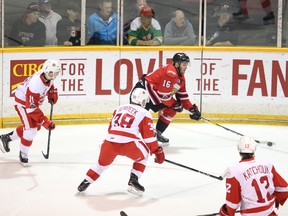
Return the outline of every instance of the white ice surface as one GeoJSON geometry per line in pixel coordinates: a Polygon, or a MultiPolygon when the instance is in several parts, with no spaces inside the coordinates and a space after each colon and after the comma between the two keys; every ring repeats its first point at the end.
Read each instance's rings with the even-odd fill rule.
{"type": "MultiPolygon", "coordinates": [[[[122,210],[129,216],[192,216],[217,212],[225,200],[225,182],[207,176],[166,162],[162,164],[154,164],[152,155],[149,160],[146,170],[139,182],[144,186],[146,191],[141,198],[127,192],[127,183],[129,178],[132,161],[124,157],[118,157],[109,169],[105,171],[99,179],[87,189],[85,193],[77,196],[77,189],[91,165],[98,159],[99,146],[106,134],[107,124],[85,125],[59,126],[52,132],[51,141],[50,156],[48,160],[43,157],[41,151],[46,153],[48,132],[43,128],[37,135],[29,152],[29,166],[24,168],[18,163],[19,141],[11,142],[11,152],[3,154],[0,151],[0,216],[7,216],[103,216],[119,216],[122,210]]],[[[173,161],[216,176],[222,175],[226,167],[239,161],[239,157],[236,147],[239,136],[224,129],[208,123],[184,124],[172,123],[164,135],[170,138],[170,146],[165,148],[166,158],[173,161]]],[[[279,173],[288,181],[288,142],[287,138],[288,127],[279,126],[247,125],[223,124],[227,127],[240,133],[253,136],[256,140],[277,142],[272,148],[262,144],[257,147],[256,158],[263,158],[273,162],[279,173]]],[[[288,203],[279,209],[280,216],[288,216],[288,203]]],[[[10,132],[12,129],[0,129],[0,134],[10,132]]]]}

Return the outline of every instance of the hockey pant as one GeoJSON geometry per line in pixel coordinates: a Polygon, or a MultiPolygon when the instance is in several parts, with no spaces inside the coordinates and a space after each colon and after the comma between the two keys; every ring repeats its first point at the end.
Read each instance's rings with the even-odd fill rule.
{"type": "Polygon", "coordinates": [[[14,107],[20,118],[22,125],[18,126],[13,132],[11,136],[11,140],[13,141],[19,139],[21,140],[20,145],[20,151],[26,154],[28,154],[31,145],[37,133],[37,131],[41,129],[41,125],[27,114],[26,108],[23,107],[18,105],[15,105],[14,107]]]}
{"type": "MultiPolygon", "coordinates": [[[[271,4],[270,0],[261,0],[261,5],[263,9],[266,13],[270,13],[272,10],[271,4]]],[[[240,5],[242,12],[243,15],[248,15],[247,0],[239,0],[240,5]]]]}
{"type": "Polygon", "coordinates": [[[101,147],[99,158],[96,164],[91,167],[86,174],[86,179],[91,183],[95,181],[106,169],[108,169],[114,160],[118,155],[122,156],[126,156],[134,161],[133,166],[131,172],[138,176],[139,179],[145,170],[149,155],[149,150],[147,146],[143,142],[139,141],[134,141],[127,143],[116,143],[105,140],[104,141],[101,147]]]}
{"type": "Polygon", "coordinates": [[[159,117],[158,119],[165,123],[166,124],[168,124],[169,125],[173,118],[176,114],[177,113],[174,109],[173,107],[167,107],[169,108],[165,108],[159,111],[158,113],[159,117]]]}

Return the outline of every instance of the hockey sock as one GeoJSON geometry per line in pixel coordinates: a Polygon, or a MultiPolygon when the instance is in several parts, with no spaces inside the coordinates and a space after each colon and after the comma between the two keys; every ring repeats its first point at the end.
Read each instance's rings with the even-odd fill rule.
{"type": "Polygon", "coordinates": [[[264,10],[267,14],[272,12],[272,9],[270,0],[261,0],[261,5],[264,10]]]}
{"type": "Polygon", "coordinates": [[[156,130],[162,133],[166,130],[169,125],[169,124],[166,123],[159,119],[158,120],[156,126],[156,130]]]}
{"type": "Polygon", "coordinates": [[[248,15],[247,2],[247,0],[239,0],[240,6],[242,13],[242,15],[246,15],[244,16],[248,15]]]}

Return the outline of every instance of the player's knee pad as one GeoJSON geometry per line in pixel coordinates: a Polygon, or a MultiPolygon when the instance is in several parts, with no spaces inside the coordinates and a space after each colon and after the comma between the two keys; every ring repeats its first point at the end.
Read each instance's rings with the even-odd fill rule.
{"type": "Polygon", "coordinates": [[[95,165],[91,167],[91,171],[92,170],[100,175],[106,170],[111,166],[109,165],[100,165],[101,163],[101,161],[98,162],[98,160],[95,165]]]}
{"type": "Polygon", "coordinates": [[[27,140],[31,140],[32,141],[35,137],[37,133],[37,128],[31,128],[27,129],[24,129],[23,134],[23,138],[27,140]]]}

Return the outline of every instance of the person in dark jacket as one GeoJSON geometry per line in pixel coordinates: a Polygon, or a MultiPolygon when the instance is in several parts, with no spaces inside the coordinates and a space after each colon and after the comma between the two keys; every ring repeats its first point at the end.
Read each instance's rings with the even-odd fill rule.
{"type": "Polygon", "coordinates": [[[57,37],[58,45],[73,46],[77,46],[81,45],[81,41],[80,40],[81,36],[81,32],[80,11],[80,5],[73,1],[70,1],[67,6],[67,16],[62,16],[62,20],[58,21],[57,26],[57,31],[56,35],[57,37]]]}
{"type": "Polygon", "coordinates": [[[44,24],[39,21],[39,7],[37,3],[35,2],[31,2],[28,7],[26,11],[22,17],[14,22],[11,29],[10,34],[8,37],[8,46],[45,46],[46,36],[45,30],[46,31],[44,24]]]}
{"type": "Polygon", "coordinates": [[[233,46],[237,45],[238,41],[237,26],[236,28],[235,23],[232,22],[232,13],[231,6],[227,3],[225,2],[220,5],[219,10],[219,18],[217,22],[217,26],[211,30],[215,30],[212,32],[207,34],[208,36],[206,41],[206,45],[211,46],[233,46]]]}

